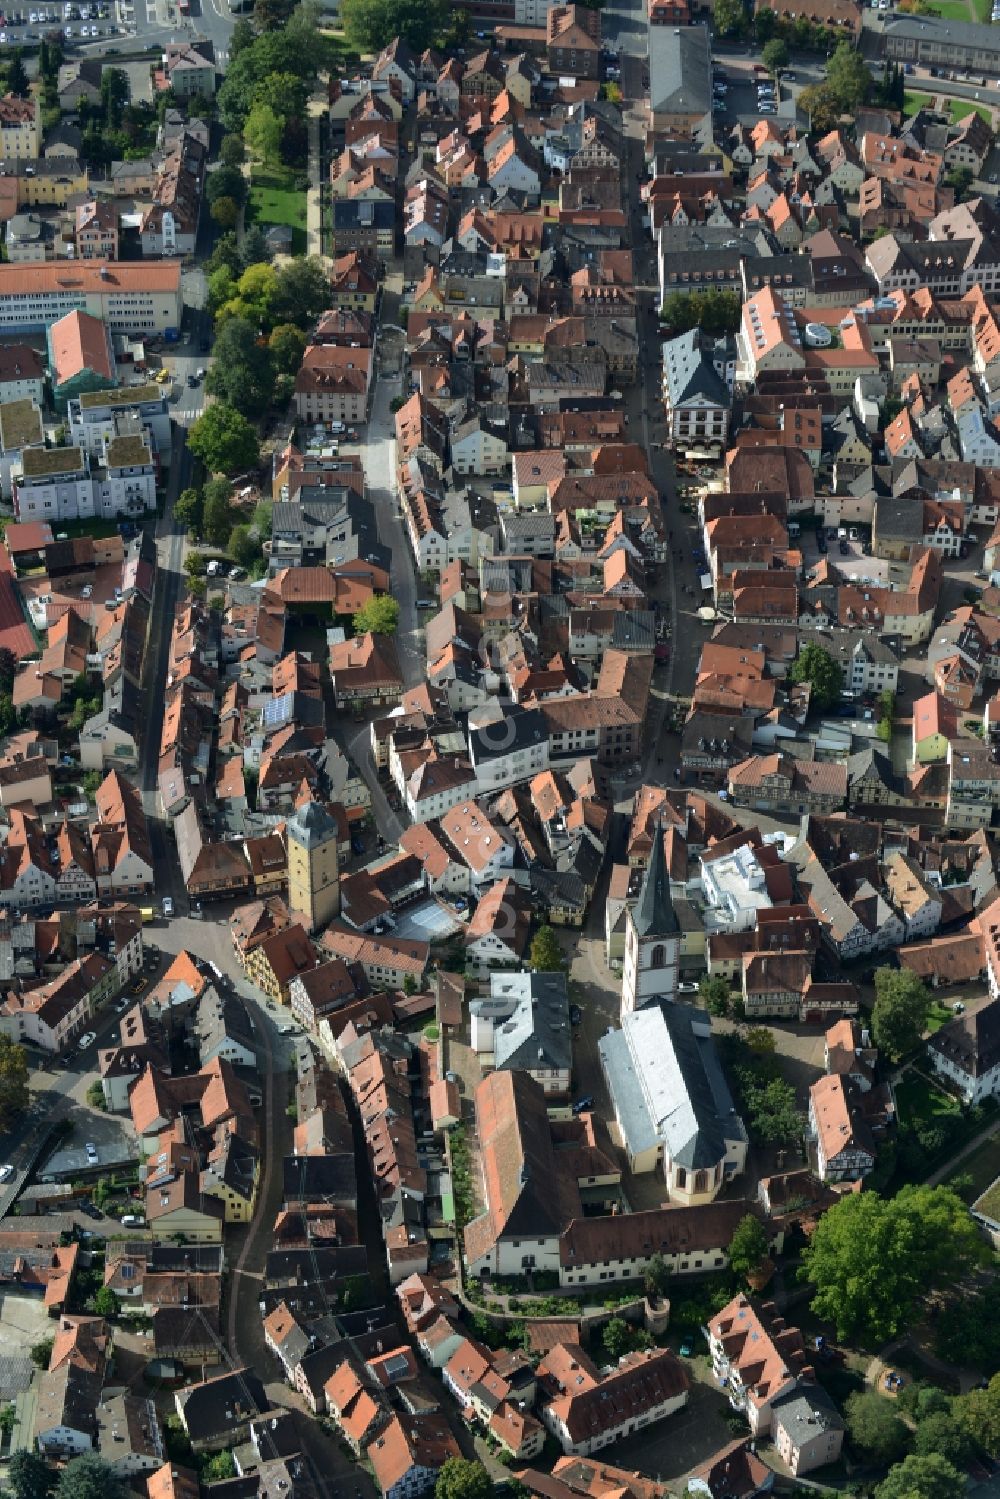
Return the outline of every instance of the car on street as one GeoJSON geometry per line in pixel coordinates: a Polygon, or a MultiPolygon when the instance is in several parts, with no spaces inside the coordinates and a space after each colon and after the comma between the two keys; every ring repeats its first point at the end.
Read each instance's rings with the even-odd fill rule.
{"type": "Polygon", "coordinates": [[[14,1174],[14,1168],[10,1163],[0,1165],[0,1184],[8,1182],[14,1174]]]}
{"type": "Polygon", "coordinates": [[[278,1034],[282,1036],[288,1036],[292,1034],[294,1027],[290,1024],[283,1024],[278,1026],[278,1034]]]}
{"type": "Polygon", "coordinates": [[[583,1013],[581,1007],[575,1004],[570,1007],[569,1013],[571,1024],[577,1026],[582,1023],[583,1013]]]}
{"type": "Polygon", "coordinates": [[[592,1095],[586,1095],[575,1101],[572,1107],[572,1111],[574,1115],[578,1115],[593,1108],[594,1099],[592,1095]]]}
{"type": "Polygon", "coordinates": [[[95,1033],[91,1031],[85,1033],[80,1037],[77,1050],[81,1053],[94,1044],[97,1038],[95,1033]]]}
{"type": "Polygon", "coordinates": [[[174,914],[174,903],[172,897],[166,896],[162,900],[162,913],[164,918],[171,918],[174,914]]]}
{"type": "MultiPolygon", "coordinates": [[[[104,1218],[104,1214],[88,1199],[82,1199],[76,1205],[80,1211],[93,1220],[98,1221],[104,1218]]],[[[96,1163],[97,1156],[95,1151],[92,1163],[96,1163]]],[[[88,1160],[90,1160],[89,1151],[88,1152],[88,1160]]]]}
{"type": "Polygon", "coordinates": [[[95,1142],[85,1142],[85,1151],[89,1164],[96,1164],[98,1161],[98,1151],[95,1142]]]}
{"type": "Polygon", "coordinates": [[[693,994],[698,992],[698,984],[690,981],[683,981],[678,984],[678,992],[688,994],[693,994]]]}

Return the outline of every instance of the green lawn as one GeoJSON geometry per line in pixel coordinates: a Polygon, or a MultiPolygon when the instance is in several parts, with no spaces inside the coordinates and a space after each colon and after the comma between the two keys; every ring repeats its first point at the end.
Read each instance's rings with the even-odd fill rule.
{"type": "Polygon", "coordinates": [[[287,225],[293,230],[292,255],[304,255],[306,251],[306,193],[293,187],[297,173],[281,168],[254,168],[246,220],[264,229],[273,225],[287,225]]]}
{"type": "Polygon", "coordinates": [[[992,19],[992,0],[971,0],[973,13],[976,21],[982,24],[990,24],[992,19]]]}
{"type": "Polygon", "coordinates": [[[971,1177],[973,1185],[972,1201],[984,1192],[1000,1175],[1000,1136],[995,1136],[985,1142],[956,1165],[951,1177],[971,1177]]]}
{"type": "Polygon", "coordinates": [[[982,117],[988,124],[992,124],[992,112],[988,107],[953,98],[950,102],[950,115],[953,122],[961,120],[974,111],[982,117]]]}
{"type": "Polygon", "coordinates": [[[932,1034],[955,1017],[951,1007],[938,1000],[934,1000],[928,1013],[928,1021],[927,1030],[932,1034]]]}
{"type": "Polygon", "coordinates": [[[64,533],[71,539],[82,537],[90,537],[96,539],[106,538],[117,534],[117,524],[114,520],[100,519],[59,522],[56,528],[58,534],[64,533]]]}
{"type": "Polygon", "coordinates": [[[934,96],[918,92],[906,92],[904,96],[904,115],[909,116],[913,115],[923,108],[933,106],[934,96]]]}
{"type": "Polygon", "coordinates": [[[960,1113],[959,1104],[931,1082],[910,1070],[896,1086],[896,1098],[901,1122],[930,1124],[935,1122],[946,1123],[952,1122],[960,1113]]]}
{"type": "Polygon", "coordinates": [[[930,12],[939,16],[944,19],[968,22],[971,18],[970,10],[964,0],[933,0],[932,4],[928,7],[930,12]]]}

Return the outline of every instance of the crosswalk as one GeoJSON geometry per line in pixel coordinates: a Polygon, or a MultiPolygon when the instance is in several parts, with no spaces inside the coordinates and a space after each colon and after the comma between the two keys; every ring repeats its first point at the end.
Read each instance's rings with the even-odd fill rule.
{"type": "Polygon", "coordinates": [[[173,416],[174,420],[181,424],[189,424],[198,418],[202,413],[202,408],[193,408],[174,411],[173,416]]]}

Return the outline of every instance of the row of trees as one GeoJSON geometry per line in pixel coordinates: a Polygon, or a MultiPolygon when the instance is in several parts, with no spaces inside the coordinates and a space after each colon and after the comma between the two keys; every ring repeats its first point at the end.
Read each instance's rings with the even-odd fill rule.
{"type": "Polygon", "coordinates": [[[665,299],[660,312],[660,321],[671,334],[679,335],[696,327],[711,335],[719,336],[735,333],[739,326],[742,303],[739,294],[733,291],[712,288],[688,293],[673,292],[665,299]]]}

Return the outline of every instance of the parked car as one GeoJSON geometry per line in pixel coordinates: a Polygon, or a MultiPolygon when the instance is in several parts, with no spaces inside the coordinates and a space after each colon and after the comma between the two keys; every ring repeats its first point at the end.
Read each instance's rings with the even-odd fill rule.
{"type": "Polygon", "coordinates": [[[0,1183],[5,1183],[9,1181],[14,1174],[14,1168],[10,1163],[0,1165],[0,1183]]]}
{"type": "Polygon", "coordinates": [[[592,1095],[586,1095],[574,1102],[571,1110],[575,1116],[592,1109],[594,1101],[592,1095]]]}
{"type": "Polygon", "coordinates": [[[575,1004],[570,1007],[569,1013],[571,1024],[576,1026],[582,1023],[583,1013],[581,1007],[575,1004]]]}
{"type": "Polygon", "coordinates": [[[694,994],[698,992],[698,984],[691,981],[683,981],[678,984],[678,992],[688,994],[694,994]]]}
{"type": "Polygon", "coordinates": [[[86,1142],[85,1149],[89,1164],[97,1164],[98,1160],[98,1151],[95,1142],[86,1142]]]}
{"type": "Polygon", "coordinates": [[[78,1045],[78,1051],[83,1052],[96,1042],[96,1033],[91,1031],[83,1034],[80,1038],[78,1045]]]}
{"type": "Polygon", "coordinates": [[[162,913],[164,918],[171,918],[174,914],[174,903],[171,897],[165,896],[162,900],[162,913]]]}

